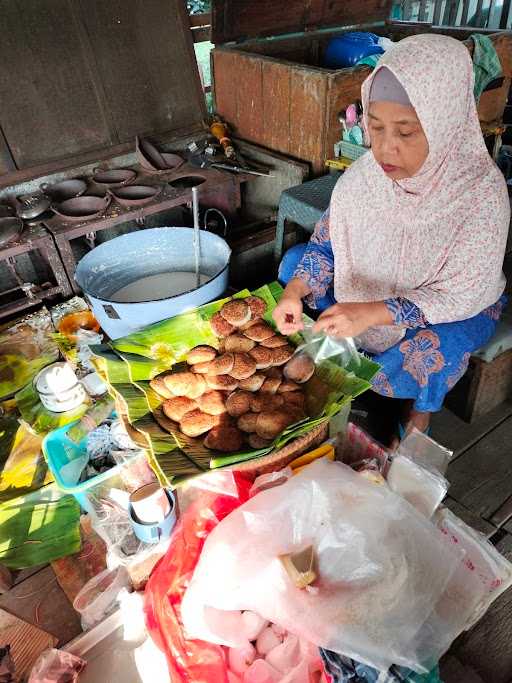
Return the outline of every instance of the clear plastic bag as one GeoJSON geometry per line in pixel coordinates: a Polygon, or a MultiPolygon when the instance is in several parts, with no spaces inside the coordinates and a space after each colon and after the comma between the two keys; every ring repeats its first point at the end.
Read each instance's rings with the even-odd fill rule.
{"type": "Polygon", "coordinates": [[[449,486],[448,481],[438,472],[427,469],[404,455],[398,455],[393,459],[387,475],[387,481],[390,489],[405,499],[427,518],[431,518],[445,497],[449,486]]]}
{"type": "Polygon", "coordinates": [[[433,472],[437,472],[444,476],[454,452],[442,446],[424,433],[413,427],[413,430],[401,441],[395,455],[403,455],[409,458],[419,465],[433,472]]]}
{"type": "Polygon", "coordinates": [[[50,649],[42,653],[33,667],[29,678],[28,683],[61,683],[65,681],[67,683],[75,683],[78,681],[80,672],[85,668],[86,662],[80,658],[64,650],[50,649]]]}
{"type": "Polygon", "coordinates": [[[394,662],[424,673],[429,669],[422,663],[442,654],[434,646],[429,650],[416,650],[413,645],[460,562],[461,554],[455,547],[447,547],[439,530],[386,487],[372,484],[343,464],[319,460],[281,486],[262,492],[234,511],[213,530],[206,542],[192,580],[183,600],[181,614],[188,636],[234,647],[240,646],[240,634],[234,631],[220,639],[212,627],[220,618],[207,620],[220,610],[252,610],[305,640],[364,662],[381,670],[387,670],[394,662]],[[311,590],[299,590],[288,577],[279,557],[300,551],[312,545],[315,552],[318,579],[311,590]]]}
{"type": "Polygon", "coordinates": [[[325,360],[329,360],[345,368],[352,364],[359,367],[361,361],[356,346],[354,339],[349,337],[345,338],[338,338],[329,336],[322,332],[314,332],[312,323],[306,323],[304,328],[301,334],[305,342],[297,348],[296,353],[306,353],[317,365],[325,360]]]}

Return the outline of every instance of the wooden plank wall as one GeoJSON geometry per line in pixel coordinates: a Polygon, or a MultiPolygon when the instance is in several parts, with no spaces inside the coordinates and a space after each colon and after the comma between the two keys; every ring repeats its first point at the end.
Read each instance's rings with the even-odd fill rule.
{"type": "Polygon", "coordinates": [[[311,161],[315,172],[323,170],[325,137],[324,123],[329,82],[324,72],[312,70],[299,64],[289,63],[232,50],[217,48],[213,54],[216,105],[217,113],[227,121],[236,124],[234,131],[237,136],[299,159],[311,161]]]}

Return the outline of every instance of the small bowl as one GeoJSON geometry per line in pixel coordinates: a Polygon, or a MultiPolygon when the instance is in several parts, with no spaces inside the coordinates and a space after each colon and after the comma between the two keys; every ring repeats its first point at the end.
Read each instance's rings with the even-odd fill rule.
{"type": "Polygon", "coordinates": [[[75,333],[80,329],[84,329],[96,332],[100,332],[100,326],[93,313],[89,310],[83,310],[65,315],[58,323],[58,331],[67,337],[70,341],[75,342],[77,341],[77,337],[75,333]]]}

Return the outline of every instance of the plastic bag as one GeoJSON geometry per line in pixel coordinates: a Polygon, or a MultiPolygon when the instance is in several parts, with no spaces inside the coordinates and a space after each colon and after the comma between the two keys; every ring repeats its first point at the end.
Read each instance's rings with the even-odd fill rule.
{"type": "Polygon", "coordinates": [[[173,534],[168,552],[153,572],[146,587],[144,598],[147,630],[156,644],[166,657],[171,679],[175,683],[229,683],[224,651],[221,647],[198,640],[185,640],[182,627],[181,608],[182,598],[194,571],[208,534],[229,514],[248,499],[251,482],[244,479],[240,474],[229,471],[215,472],[215,477],[205,476],[206,488],[201,488],[203,476],[187,484],[188,509],[182,514],[173,534]],[[226,485],[222,494],[222,479],[226,485]]]}
{"type": "Polygon", "coordinates": [[[117,599],[122,589],[130,588],[130,579],[124,567],[118,567],[114,569],[107,569],[88,581],[75,598],[73,605],[74,609],[80,613],[82,627],[84,631],[94,627],[117,609],[117,599]]]}
{"type": "Polygon", "coordinates": [[[42,653],[32,669],[28,683],[77,683],[80,672],[85,668],[86,662],[80,658],[64,650],[50,649],[42,653]]]}
{"type": "Polygon", "coordinates": [[[446,495],[449,485],[448,481],[438,472],[429,470],[403,455],[399,455],[393,459],[387,475],[387,481],[390,489],[401,496],[417,509],[420,513],[429,518],[433,515],[446,495]]]}
{"type": "Polygon", "coordinates": [[[297,348],[296,353],[305,353],[311,357],[315,364],[319,364],[325,360],[329,360],[345,368],[351,364],[360,365],[361,361],[354,341],[351,337],[343,338],[338,338],[326,335],[322,332],[314,332],[312,323],[306,323],[301,334],[305,342],[297,348]]]}
{"type": "Polygon", "coordinates": [[[343,654],[385,671],[395,662],[426,674],[423,662],[443,654],[436,649],[420,651],[411,647],[460,562],[461,554],[455,547],[447,547],[439,530],[386,487],[372,484],[343,464],[319,460],[279,487],[262,492],[233,512],[215,528],[207,539],[192,581],[183,599],[181,614],[189,637],[208,639],[231,646],[238,646],[240,635],[233,631],[228,639],[217,638],[206,618],[219,610],[251,610],[314,644],[343,654]],[[281,555],[302,550],[312,544],[315,550],[318,579],[314,591],[298,590],[288,577],[279,559],[281,555]]]}
{"type": "Polygon", "coordinates": [[[401,441],[395,455],[403,455],[409,458],[419,465],[433,472],[445,475],[449,463],[453,455],[453,451],[446,449],[424,433],[415,428],[401,441]]]}

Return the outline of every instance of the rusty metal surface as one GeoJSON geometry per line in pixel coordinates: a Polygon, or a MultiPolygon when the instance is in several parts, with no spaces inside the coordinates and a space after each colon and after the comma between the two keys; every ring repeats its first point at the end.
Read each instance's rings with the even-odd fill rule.
{"type": "Polygon", "coordinates": [[[256,3],[252,0],[212,0],[212,42],[217,45],[233,41],[242,41],[249,38],[273,36],[281,34],[300,32],[322,28],[373,23],[386,20],[390,14],[392,0],[332,0],[328,3],[323,0],[289,0],[285,3],[272,0],[260,0],[256,3]]]}
{"type": "Polygon", "coordinates": [[[99,157],[106,149],[130,141],[136,133],[170,134],[199,125],[205,114],[205,107],[190,29],[182,0],[53,0],[47,3],[36,0],[1,0],[3,38],[0,44],[0,96],[2,103],[0,126],[7,144],[0,147],[1,170],[9,171],[13,166],[8,157],[12,157],[18,169],[24,169],[96,151],[99,157]]]}
{"type": "MultiPolygon", "coordinates": [[[[56,284],[45,284],[34,289],[31,297],[27,296],[20,287],[20,296],[17,300],[0,306],[0,319],[31,307],[46,299],[59,295],[65,298],[72,294],[72,290],[61,260],[52,237],[43,226],[39,225],[30,228],[26,228],[21,235],[0,249],[0,261],[10,261],[13,265],[15,257],[28,253],[35,253],[47,266],[54,279],[56,284]]],[[[0,291],[0,296],[5,292],[0,291]]]]}
{"type": "MultiPolygon", "coordinates": [[[[145,217],[159,213],[178,206],[189,204],[192,198],[191,188],[177,189],[169,185],[169,181],[185,176],[198,174],[197,169],[185,163],[179,170],[157,175],[158,180],[153,176],[142,170],[139,177],[142,184],[162,186],[162,191],[145,206],[131,208],[121,206],[114,198],[105,212],[98,218],[77,223],[70,223],[60,216],[55,216],[45,221],[45,225],[54,237],[61,260],[74,293],[81,292],[74,280],[76,260],[71,247],[72,240],[135,220],[142,221],[145,217]]],[[[235,176],[231,173],[218,171],[214,169],[201,169],[206,179],[200,187],[199,201],[202,205],[217,208],[227,215],[232,216],[240,206],[241,202],[240,184],[250,178],[242,174],[235,176]]]]}

